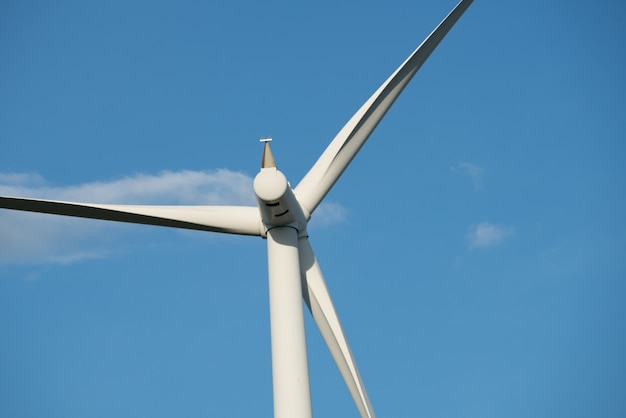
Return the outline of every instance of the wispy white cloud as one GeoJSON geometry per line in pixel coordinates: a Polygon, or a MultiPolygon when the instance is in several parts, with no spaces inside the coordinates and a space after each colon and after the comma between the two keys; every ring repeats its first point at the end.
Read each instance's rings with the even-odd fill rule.
{"type": "Polygon", "coordinates": [[[484,169],[468,162],[462,162],[455,166],[451,167],[452,171],[456,172],[460,172],[467,175],[471,178],[473,185],[476,190],[481,190],[483,186],[483,179],[484,169]]]}
{"type": "MultiPolygon", "coordinates": [[[[93,203],[210,205],[214,204],[255,205],[251,176],[242,173],[225,170],[209,171],[166,171],[156,174],[138,174],[110,181],[92,182],[69,186],[50,186],[40,175],[20,173],[0,173],[0,195],[26,197],[93,203]]],[[[129,230],[114,223],[42,214],[37,214],[8,210],[0,210],[0,263],[14,263],[37,262],[66,264],[84,259],[106,257],[110,252],[109,248],[120,248],[110,243],[119,239],[129,230]]]]}
{"type": "Polygon", "coordinates": [[[341,205],[337,203],[331,202],[323,202],[316,210],[310,221],[315,225],[326,226],[338,223],[342,221],[346,218],[347,214],[347,210],[341,205]]]}
{"type": "Polygon", "coordinates": [[[76,261],[104,257],[108,252],[103,245],[115,228],[107,228],[101,223],[97,221],[63,217],[51,215],[2,210],[0,214],[0,264],[23,263],[46,263],[65,264],[76,261]]]}
{"type": "Polygon", "coordinates": [[[137,174],[110,181],[99,181],[70,186],[50,186],[40,176],[33,174],[9,173],[0,174],[0,194],[4,195],[97,203],[146,204],[239,204],[255,205],[251,177],[245,174],[224,169],[212,171],[166,171],[156,174],[137,174]]]}
{"type": "MultiPolygon", "coordinates": [[[[256,205],[252,185],[252,178],[246,174],[222,169],[211,171],[166,171],[156,174],[138,174],[109,181],[99,181],[67,186],[50,185],[40,175],[24,173],[0,173],[0,195],[93,203],[199,205],[256,205]]],[[[0,210],[0,263],[49,263],[66,264],[81,260],[106,257],[111,254],[111,248],[122,248],[129,232],[137,231],[117,223],[7,210],[0,210]]],[[[326,203],[321,205],[315,213],[315,224],[325,226],[342,221],[345,216],[345,209],[338,204],[326,203]]]]}
{"type": "Polygon", "coordinates": [[[29,185],[32,187],[45,185],[45,180],[40,175],[32,173],[0,173],[0,187],[20,186],[29,185]]]}
{"type": "Polygon", "coordinates": [[[515,233],[515,229],[509,226],[487,222],[483,222],[478,224],[471,226],[467,234],[467,238],[469,242],[470,249],[486,248],[496,246],[500,244],[508,238],[512,237],[515,233]]]}

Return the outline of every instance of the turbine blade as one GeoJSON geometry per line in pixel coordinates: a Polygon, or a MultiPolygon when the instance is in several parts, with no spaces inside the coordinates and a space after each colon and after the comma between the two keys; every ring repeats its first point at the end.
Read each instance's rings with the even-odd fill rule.
{"type": "Polygon", "coordinates": [[[323,276],[308,239],[304,237],[299,239],[299,247],[303,297],[330,351],[360,413],[362,418],[374,418],[375,414],[361,378],[332,301],[324,280],[323,276]]]}
{"type": "Polygon", "coordinates": [[[363,105],[340,131],[295,189],[296,196],[309,217],[341,175],[405,87],[414,75],[448,32],[469,6],[473,0],[462,0],[409,57],[363,105]]]}
{"type": "Polygon", "coordinates": [[[161,206],[139,205],[91,204],[24,198],[0,196],[0,208],[78,217],[132,223],[225,233],[260,236],[262,230],[259,212],[257,207],[231,206],[161,206]]]}

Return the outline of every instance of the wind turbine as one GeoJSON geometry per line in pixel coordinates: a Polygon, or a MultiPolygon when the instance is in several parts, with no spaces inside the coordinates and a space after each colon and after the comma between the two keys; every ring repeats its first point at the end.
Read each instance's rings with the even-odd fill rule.
{"type": "Polygon", "coordinates": [[[260,172],[255,176],[253,187],[258,206],[172,206],[92,204],[0,196],[0,208],[115,221],[235,234],[258,236],[267,239],[274,406],[274,417],[279,418],[312,417],[302,298],[308,307],[332,355],[362,417],[375,417],[374,412],[325,283],[321,270],[308,239],[307,224],[315,210],[344,171],[410,80],[448,32],[473,1],[462,0],[422,43],[358,110],[336,136],[294,190],[285,176],[277,167],[269,145],[270,139],[262,139],[264,145],[260,172]]]}

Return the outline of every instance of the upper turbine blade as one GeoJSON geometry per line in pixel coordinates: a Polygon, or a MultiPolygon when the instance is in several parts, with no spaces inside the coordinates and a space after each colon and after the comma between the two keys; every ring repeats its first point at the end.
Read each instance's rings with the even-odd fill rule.
{"type": "Polygon", "coordinates": [[[0,208],[104,220],[198,230],[236,234],[258,236],[262,235],[262,229],[258,207],[236,206],[161,206],[139,205],[90,204],[0,196],[0,208]]]}
{"type": "Polygon", "coordinates": [[[474,0],[462,0],[439,25],[408,58],[364,104],[353,116],[337,135],[314,165],[297,186],[295,190],[296,195],[308,217],[313,212],[341,175],[413,76],[452,27],[474,0]]]}
{"type": "Polygon", "coordinates": [[[361,378],[332,301],[326,286],[323,276],[308,239],[304,237],[299,240],[299,250],[303,297],[331,353],[359,411],[362,418],[374,418],[375,414],[361,378]]]}

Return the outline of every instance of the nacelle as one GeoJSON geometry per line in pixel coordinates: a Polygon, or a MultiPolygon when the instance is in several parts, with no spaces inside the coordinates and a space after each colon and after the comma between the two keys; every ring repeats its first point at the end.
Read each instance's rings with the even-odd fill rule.
{"type": "Polygon", "coordinates": [[[280,226],[291,226],[295,228],[299,231],[304,231],[306,224],[306,219],[301,207],[294,194],[284,174],[275,167],[261,169],[255,178],[253,185],[259,208],[262,219],[267,229],[280,226]]]}

